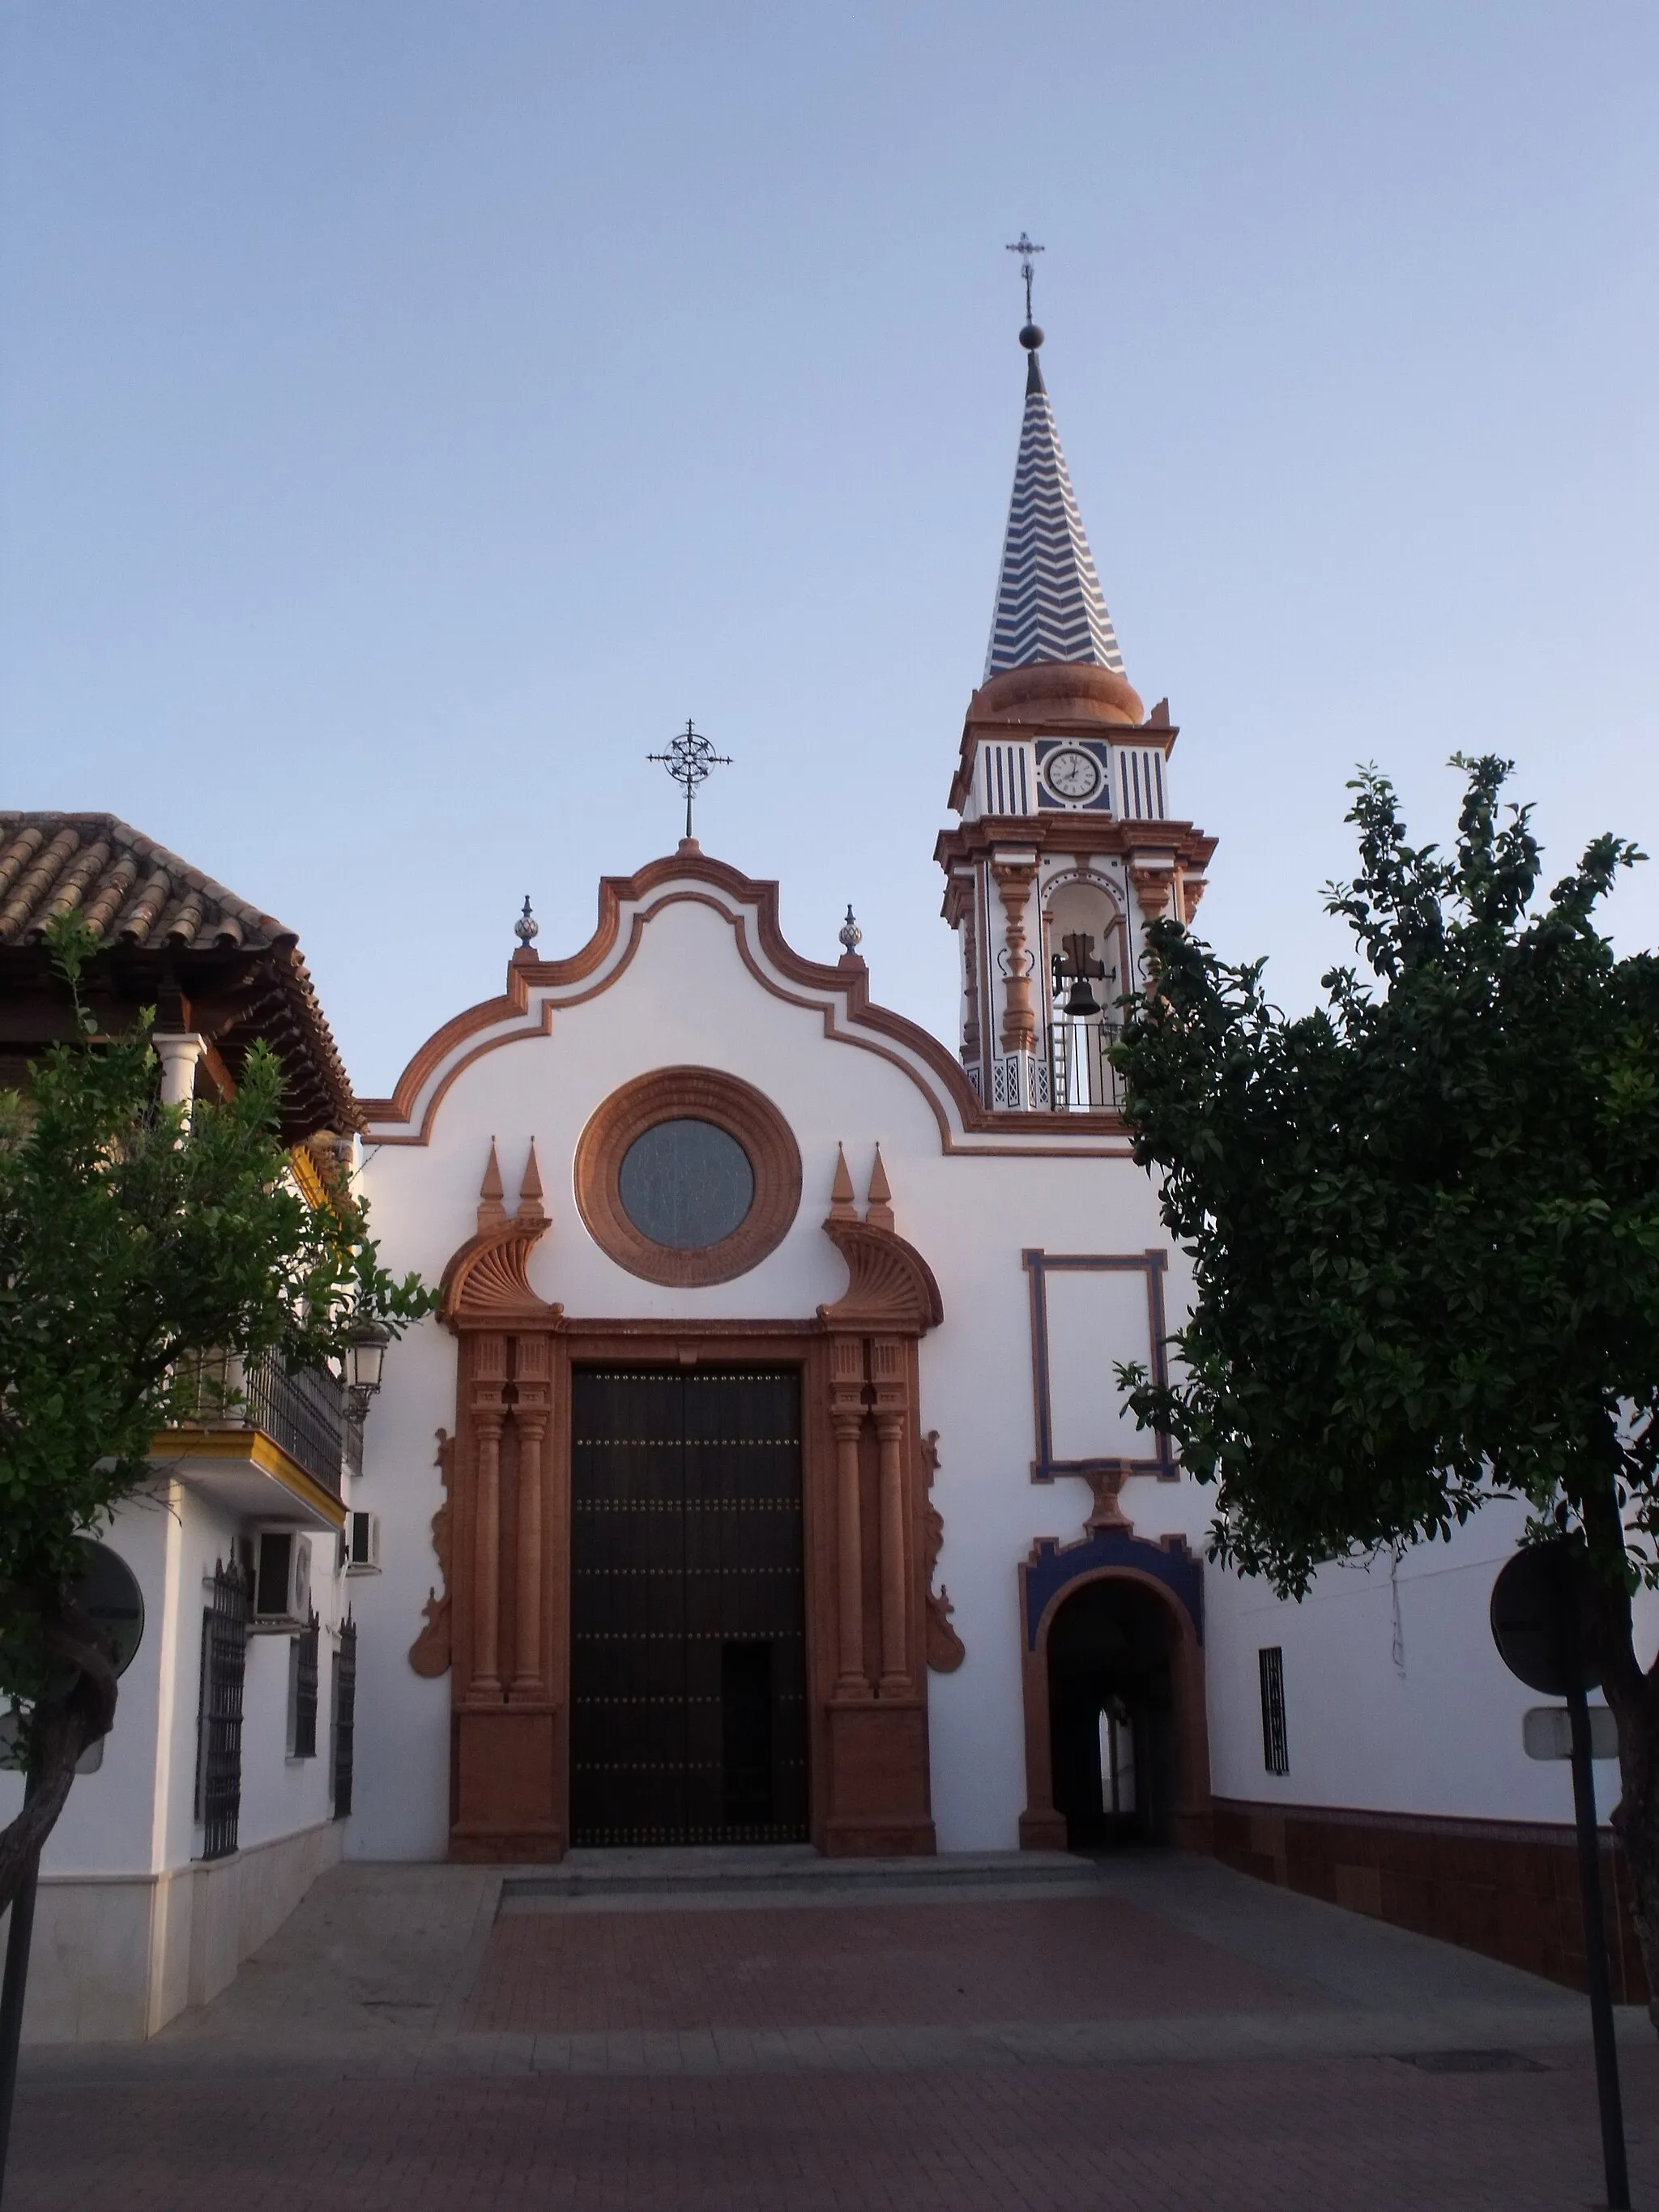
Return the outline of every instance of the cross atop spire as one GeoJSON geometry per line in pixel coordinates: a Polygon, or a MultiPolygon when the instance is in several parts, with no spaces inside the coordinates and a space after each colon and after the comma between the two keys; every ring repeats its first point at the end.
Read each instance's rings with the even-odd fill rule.
{"type": "Polygon", "coordinates": [[[985,680],[1008,669],[1042,662],[1086,662],[1123,673],[1123,662],[1074,497],[1037,356],[1044,334],[1030,319],[1031,254],[1041,250],[1024,234],[1009,251],[1021,252],[1029,317],[1018,337],[1029,356],[1024,411],[986,668],[985,680]]]}
{"type": "Polygon", "coordinates": [[[684,790],[685,799],[685,843],[692,844],[692,807],[694,796],[715,764],[731,764],[731,757],[717,754],[708,739],[696,732],[690,718],[684,731],[673,738],[665,752],[647,754],[647,761],[665,764],[670,775],[684,790]]]}
{"type": "Polygon", "coordinates": [[[1042,246],[1030,240],[1023,228],[1019,240],[1007,246],[1006,251],[1021,255],[1021,271],[1025,290],[1026,324],[1033,325],[1032,285],[1034,272],[1033,257],[1045,250],[1042,246]]]}

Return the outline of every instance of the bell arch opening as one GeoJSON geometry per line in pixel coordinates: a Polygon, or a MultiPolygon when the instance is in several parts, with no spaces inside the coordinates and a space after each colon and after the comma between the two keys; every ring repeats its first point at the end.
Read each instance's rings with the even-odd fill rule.
{"type": "Polygon", "coordinates": [[[1048,1003],[1045,1024],[1051,1073],[1051,1097],[1055,1106],[1098,1109],[1117,1103],[1115,1073],[1107,1057],[1121,1026],[1115,1002],[1129,984],[1124,974],[1124,938],[1119,910],[1104,883],[1093,877],[1071,873],[1051,883],[1044,897],[1042,918],[1048,1003]]]}

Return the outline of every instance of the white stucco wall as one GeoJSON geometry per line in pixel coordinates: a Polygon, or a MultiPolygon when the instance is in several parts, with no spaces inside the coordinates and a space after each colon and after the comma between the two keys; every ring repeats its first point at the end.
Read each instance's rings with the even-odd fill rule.
{"type": "MultiPolygon", "coordinates": [[[[1079,1536],[1091,1499],[1081,1480],[1035,1486],[1030,1289],[1022,1250],[1133,1255],[1165,1243],[1150,1184],[1127,1158],[984,1157],[945,1151],[934,1109],[914,1078],[877,1052],[826,1037],[821,1009],[787,1004],[759,985],[741,958],[732,926],[704,904],[666,904],[650,918],[630,964],[605,992],[555,1012],[551,1031],[504,1044],[462,1069],[438,1107],[428,1145],[369,1146],[363,1178],[386,1265],[434,1279],[474,1227],[479,1182],[494,1139],[511,1205],[533,1135],[552,1225],[531,1262],[534,1287],[574,1317],[806,1318],[846,1288],[844,1266],[822,1231],[840,1144],[861,1196],[879,1140],[902,1233],[921,1250],[940,1281],[945,1318],[921,1346],[921,1425],[939,1431],[941,1469],[933,1494],[946,1529],[939,1578],[948,1587],[968,1656],[956,1674],[930,1678],[933,1802],[942,1848],[1012,1847],[1025,1796],[1016,1567],[1036,1535],[1079,1536]],[[572,1166],[582,1127],[607,1096],[636,1075],[677,1063],[717,1066],[762,1089],[788,1121],[802,1154],[805,1192],[798,1219],[776,1251],[737,1282],[678,1291],[637,1279],[611,1261],[588,1236],[575,1205],[572,1166]]],[[[429,1856],[442,1850],[447,1826],[448,1681],[422,1680],[406,1662],[436,1570],[428,1528],[441,1496],[433,1432],[453,1425],[454,1349],[446,1332],[428,1323],[393,1349],[367,1433],[364,1473],[351,1501],[381,1512],[383,1573],[352,1589],[361,1629],[357,1803],[347,1848],[363,1856],[429,1856]]],[[[1188,1485],[1134,1478],[1123,1500],[1139,1534],[1199,1534],[1204,1516],[1188,1485]]],[[[1122,1450],[1096,1370],[1056,1375],[1055,1412],[1073,1440],[1095,1429],[1095,1451],[1122,1450]]],[[[1144,1328],[1134,1340],[1101,1347],[1103,1358],[1147,1356],[1144,1328]]]]}
{"type": "MultiPolygon", "coordinates": [[[[629,955],[568,989],[546,1034],[521,1017],[512,1037],[459,1068],[434,1109],[427,1143],[368,1146],[363,1177],[386,1264],[434,1279],[475,1226],[478,1186],[493,1139],[511,1206],[533,1136],[552,1225],[531,1261],[534,1287],[575,1318],[805,1318],[842,1291],[845,1273],[821,1228],[841,1144],[861,1199],[878,1139],[892,1186],[898,1226],[936,1273],[945,1315],[921,1346],[921,1427],[938,1431],[941,1466],[933,1496],[945,1524],[939,1571],[967,1655],[956,1674],[929,1677],[933,1808],[942,1849],[1011,1847],[1025,1793],[1017,1570],[1036,1537],[1079,1538],[1091,1498],[1079,1478],[1036,1486],[1030,1282],[1021,1253],[1127,1255],[1166,1249],[1166,1318],[1176,1326],[1189,1286],[1181,1254],[1169,1251],[1152,1185],[1120,1148],[1085,1158],[966,1150],[988,1139],[956,1124],[947,1150],[933,1101],[942,1092],[883,1053],[827,1032],[823,1004],[790,1004],[746,966],[732,921],[695,896],[675,902],[659,889],[629,955]],[[637,1279],[611,1261],[586,1233],[575,1203],[572,1165],[583,1127],[603,1101],[631,1078],[673,1063],[716,1066],[753,1083],[779,1107],[800,1146],[805,1188],[798,1219],[775,1253],[735,1283],[678,1291],[637,1279]]],[[[1397,1572],[1405,1672],[1393,1662],[1394,1596],[1386,1569],[1325,1571],[1305,1605],[1282,1607],[1266,1589],[1206,1566],[1206,1662],[1213,1784],[1224,1796],[1514,1819],[1565,1818],[1565,1775],[1521,1753],[1520,1714],[1537,1699],[1504,1674],[1486,1628],[1490,1583],[1518,1532],[1518,1512],[1498,1507],[1443,1546],[1409,1553],[1397,1572]],[[1256,1650],[1268,1643],[1284,1649],[1291,1771],[1273,1778],[1262,1767],[1256,1650]]],[[[352,1501],[381,1514],[383,1572],[350,1589],[361,1627],[357,1802],[347,1848],[360,1856],[436,1856],[447,1839],[450,1683],[416,1677],[406,1658],[438,1573],[428,1528],[441,1498],[434,1432],[454,1425],[454,1344],[430,1322],[392,1350],[352,1501]]],[[[1126,1284],[1049,1279],[1056,1454],[1139,1452],[1119,1421],[1110,1363],[1147,1354],[1126,1284]]],[[[1182,1534],[1201,1553],[1211,1501],[1194,1484],[1132,1477],[1121,1502],[1139,1538],[1182,1534]]]]}
{"type": "MultiPolygon", "coordinates": [[[[1493,1582],[1518,1543],[1526,1516],[1522,1505],[1502,1500],[1487,1507],[1449,1539],[1408,1549],[1391,1578],[1389,1563],[1322,1568],[1303,1603],[1280,1603],[1264,1583],[1210,1571],[1206,1600],[1210,1626],[1207,1666],[1212,1776],[1217,1795],[1259,1802],[1361,1808],[1448,1816],[1565,1822],[1572,1818],[1571,1784],[1565,1764],[1528,1759],[1522,1747],[1522,1714],[1548,1701],[1510,1675],[1494,1648],[1487,1615],[1493,1582]],[[1267,1774],[1262,1757],[1258,1650],[1274,1644],[1283,1650],[1289,1773],[1267,1774]]],[[[1637,1606],[1638,1641],[1645,1663],[1659,1639],[1659,1602],[1644,1596],[1637,1606]]],[[[1598,1801],[1604,1817],[1619,1794],[1616,1766],[1597,1762],[1598,1801]]]]}

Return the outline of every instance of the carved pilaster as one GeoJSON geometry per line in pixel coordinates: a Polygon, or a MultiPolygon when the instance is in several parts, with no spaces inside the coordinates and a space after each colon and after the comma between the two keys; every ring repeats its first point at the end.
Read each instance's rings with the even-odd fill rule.
{"type": "Polygon", "coordinates": [[[530,1257],[550,1227],[532,1142],[512,1215],[506,1211],[498,1156],[493,1140],[480,1189],[476,1232],[453,1256],[442,1279],[442,1318],[460,1340],[458,1395],[458,1464],[465,1478],[457,1496],[452,1642],[455,1659],[452,1855],[466,1859],[535,1859],[559,1856],[564,1845],[562,1758],[557,1685],[547,1674],[555,1640],[550,1621],[550,1437],[562,1309],[544,1300],[529,1282],[530,1257]]]}
{"type": "MultiPolygon", "coordinates": [[[[905,1418],[902,1407],[879,1405],[883,1387],[878,1383],[878,1407],[874,1419],[878,1447],[881,1551],[881,1694],[887,1697],[908,1694],[912,1686],[908,1659],[909,1629],[908,1575],[903,1455],[905,1418]]],[[[878,1344],[874,1348],[878,1368],[884,1358],[896,1355],[902,1366],[902,1348],[878,1344]]]]}
{"type": "Polygon", "coordinates": [[[544,1490],[542,1454],[550,1414],[550,1339],[544,1335],[523,1335],[516,1342],[514,1419],[519,1446],[515,1577],[515,1650],[512,1695],[516,1700],[543,1694],[544,1490]]]}
{"type": "Polygon", "coordinates": [[[872,1695],[864,1662],[863,1537],[860,1498],[860,1442],[865,1420],[863,1346],[860,1338],[840,1335],[832,1343],[830,1355],[830,1419],[836,1442],[837,1678],[834,1694],[837,1700],[866,1700],[872,1695]]]}
{"type": "Polygon", "coordinates": [[[505,1339],[498,1335],[479,1336],[474,1346],[475,1370],[469,1408],[474,1456],[472,1550],[473,1565],[471,1668],[468,1696],[472,1701],[495,1701],[500,1697],[500,1479],[501,1443],[505,1423],[505,1339]]]}
{"type": "Polygon", "coordinates": [[[832,1852],[930,1851],[935,1847],[928,1804],[926,1686],[926,1593],[922,1584],[921,1453],[916,1430],[916,1340],[941,1317],[937,1285],[921,1256],[896,1232],[890,1182],[877,1151],[863,1220],[848,1206],[834,1208],[823,1228],[848,1264],[848,1285],[842,1299],[820,1308],[820,1321],[830,1337],[830,1420],[836,1451],[837,1684],[830,1704],[824,1848],[832,1852]]]}
{"type": "Polygon", "coordinates": [[[1036,877],[1035,861],[996,860],[993,861],[993,875],[998,888],[1005,915],[1005,967],[1004,1004],[1000,1033],[1001,1049],[1006,1053],[1032,1052],[1036,1042],[1036,1018],[1031,995],[1030,970],[1033,962],[1026,938],[1026,913],[1036,877]]]}

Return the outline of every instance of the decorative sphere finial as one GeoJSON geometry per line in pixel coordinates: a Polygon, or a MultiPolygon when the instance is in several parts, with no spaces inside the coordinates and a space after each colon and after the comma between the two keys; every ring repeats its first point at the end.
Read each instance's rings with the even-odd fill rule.
{"type": "Polygon", "coordinates": [[[539,933],[539,927],[532,914],[530,897],[526,894],[521,915],[514,925],[514,934],[518,938],[521,951],[529,951],[539,933]]]}
{"type": "Polygon", "coordinates": [[[1044,340],[1044,333],[1042,328],[1031,322],[1027,322],[1021,329],[1018,334],[1018,343],[1029,351],[1034,351],[1041,347],[1044,340]]]}
{"type": "Polygon", "coordinates": [[[848,957],[856,956],[863,934],[855,920],[850,902],[847,907],[845,921],[838,934],[839,940],[848,957]]]}

